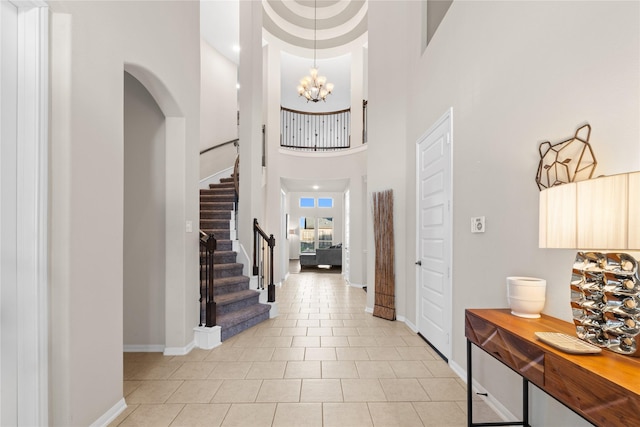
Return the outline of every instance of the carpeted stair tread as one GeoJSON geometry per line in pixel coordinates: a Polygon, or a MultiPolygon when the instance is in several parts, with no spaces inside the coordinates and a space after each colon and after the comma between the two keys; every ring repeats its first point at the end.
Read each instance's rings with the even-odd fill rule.
{"type": "Polygon", "coordinates": [[[229,270],[243,267],[243,264],[239,263],[227,263],[223,264],[214,264],[214,271],[217,270],[229,270]]]}
{"type": "Polygon", "coordinates": [[[226,195],[230,194],[235,196],[235,189],[232,185],[228,187],[219,187],[204,189],[200,189],[200,195],[213,195],[222,194],[226,195]]]}
{"type": "Polygon", "coordinates": [[[204,188],[200,190],[213,190],[226,191],[230,191],[234,193],[234,195],[236,191],[236,187],[234,186],[232,182],[228,183],[220,184],[209,184],[209,188],[204,188]]]}
{"type": "Polygon", "coordinates": [[[230,238],[230,230],[212,229],[205,228],[201,228],[201,230],[210,235],[213,235],[216,239],[216,240],[220,239],[221,240],[229,240],[230,238]]]}
{"type": "Polygon", "coordinates": [[[270,305],[264,304],[256,304],[249,307],[229,313],[217,316],[217,325],[221,326],[221,337],[222,341],[236,334],[269,318],[270,305]]]}

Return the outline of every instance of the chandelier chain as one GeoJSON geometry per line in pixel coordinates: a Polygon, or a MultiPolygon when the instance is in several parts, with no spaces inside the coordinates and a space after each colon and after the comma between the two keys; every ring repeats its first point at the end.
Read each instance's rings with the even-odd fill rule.
{"type": "Polygon", "coordinates": [[[313,51],[313,67],[310,71],[311,76],[307,76],[302,79],[297,89],[299,96],[304,97],[307,101],[318,102],[321,100],[326,102],[326,97],[331,94],[334,86],[332,83],[327,83],[326,77],[318,75],[317,58],[317,0],[314,0],[314,28],[313,51]]]}

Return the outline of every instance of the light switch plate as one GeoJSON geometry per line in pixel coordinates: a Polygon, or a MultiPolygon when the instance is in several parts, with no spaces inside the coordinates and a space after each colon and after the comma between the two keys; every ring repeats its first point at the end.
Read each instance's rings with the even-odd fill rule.
{"type": "Polygon", "coordinates": [[[485,231],[485,219],[484,215],[479,217],[472,217],[471,220],[471,232],[474,233],[484,233],[485,231]]]}

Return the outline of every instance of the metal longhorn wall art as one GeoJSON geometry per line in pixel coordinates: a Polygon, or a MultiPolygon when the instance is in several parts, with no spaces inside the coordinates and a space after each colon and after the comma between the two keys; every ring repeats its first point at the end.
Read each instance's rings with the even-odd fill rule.
{"type": "Polygon", "coordinates": [[[587,124],[578,128],[573,137],[564,141],[553,144],[547,140],[539,145],[540,160],[536,176],[536,182],[540,191],[546,188],[571,182],[575,182],[590,179],[594,173],[597,162],[589,141],[591,130],[590,124],[587,124]]]}

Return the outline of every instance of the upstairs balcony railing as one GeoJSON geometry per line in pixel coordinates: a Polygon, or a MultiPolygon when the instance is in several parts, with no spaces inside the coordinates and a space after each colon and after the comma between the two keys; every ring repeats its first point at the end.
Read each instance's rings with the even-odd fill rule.
{"type": "Polygon", "coordinates": [[[350,133],[351,113],[350,109],[324,113],[312,113],[294,110],[281,107],[281,147],[305,151],[332,151],[350,148],[350,133]]]}

